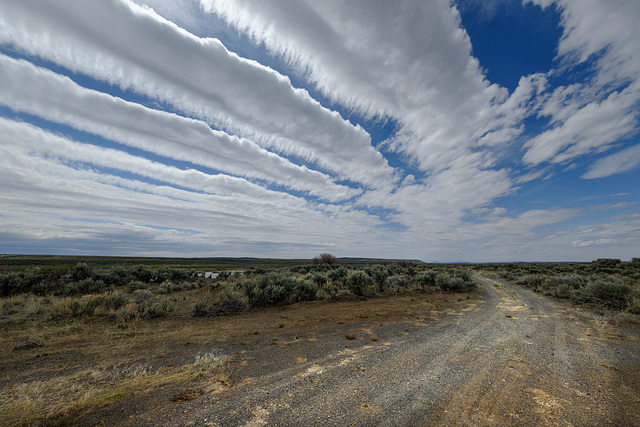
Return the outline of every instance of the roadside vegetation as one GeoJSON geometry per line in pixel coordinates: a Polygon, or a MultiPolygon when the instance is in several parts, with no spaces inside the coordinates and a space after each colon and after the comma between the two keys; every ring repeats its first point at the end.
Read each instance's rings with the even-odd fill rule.
{"type": "MultiPolygon", "coordinates": [[[[311,301],[324,311],[323,319],[331,319],[343,310],[331,302],[344,301],[348,304],[394,295],[415,299],[420,294],[471,292],[477,287],[470,275],[462,269],[406,262],[379,264],[368,262],[343,263],[326,253],[311,261],[280,264],[277,260],[261,260],[252,265],[246,260],[225,260],[222,269],[218,259],[196,268],[186,261],[169,265],[170,258],[155,265],[120,265],[120,259],[92,258],[81,260],[74,258],[57,259],[50,266],[42,262],[45,257],[16,258],[16,266],[6,262],[0,269],[0,373],[0,418],[3,425],[62,425],[74,418],[130,397],[173,390],[167,398],[172,402],[186,401],[205,393],[213,393],[228,386],[227,366],[230,355],[219,354],[216,349],[218,340],[241,334],[257,334],[261,327],[253,324],[250,331],[238,331],[228,325],[242,313],[256,313],[241,320],[273,316],[267,308],[311,301]]],[[[278,320],[275,327],[285,331],[291,323],[278,320]]]]}
{"type": "Polygon", "coordinates": [[[32,318],[59,319],[97,316],[111,319],[125,327],[127,323],[136,320],[189,314],[193,316],[227,315],[255,308],[296,303],[301,301],[354,299],[409,292],[435,293],[467,292],[475,289],[475,284],[467,271],[445,267],[430,267],[425,265],[400,263],[384,265],[380,264],[340,264],[334,257],[325,254],[310,264],[279,268],[252,267],[242,271],[216,271],[213,278],[208,271],[167,267],[154,268],[141,265],[130,267],[94,268],[82,262],[72,267],[37,267],[25,270],[3,272],[0,276],[0,324],[20,323],[32,318]]]}
{"type": "Polygon", "coordinates": [[[589,263],[545,263],[527,264],[523,263],[509,264],[489,264],[481,266],[483,271],[496,277],[531,289],[545,295],[561,299],[567,299],[578,305],[585,306],[599,311],[610,310],[640,314],[640,259],[634,258],[629,262],[623,262],[618,259],[601,258],[589,263]]]}

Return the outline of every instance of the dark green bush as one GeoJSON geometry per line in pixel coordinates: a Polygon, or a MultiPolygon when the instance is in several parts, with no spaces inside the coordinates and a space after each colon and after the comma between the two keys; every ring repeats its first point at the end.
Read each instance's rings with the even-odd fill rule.
{"type": "Polygon", "coordinates": [[[230,288],[227,288],[220,294],[217,306],[217,314],[227,315],[235,313],[241,311],[245,308],[245,304],[240,294],[230,288]]]}
{"type": "Polygon", "coordinates": [[[196,317],[200,316],[204,316],[208,314],[209,314],[209,306],[208,302],[204,299],[199,299],[194,305],[193,312],[192,310],[192,315],[196,317]]]}
{"type": "Polygon", "coordinates": [[[385,283],[385,292],[400,292],[408,290],[412,284],[412,280],[406,276],[400,275],[393,275],[388,277],[385,283]]]}
{"type": "Polygon", "coordinates": [[[310,281],[304,280],[298,280],[295,286],[295,293],[297,301],[307,301],[315,299],[317,293],[319,288],[316,284],[310,281]]]}
{"type": "Polygon", "coordinates": [[[128,300],[127,296],[121,293],[117,292],[111,292],[105,296],[103,302],[104,307],[111,310],[117,310],[123,307],[127,304],[128,300]]]}
{"type": "Polygon", "coordinates": [[[376,265],[372,267],[365,270],[370,277],[372,278],[378,289],[378,292],[383,293],[385,292],[384,286],[387,279],[390,275],[389,270],[385,266],[381,265],[376,265]]]}
{"type": "Polygon", "coordinates": [[[8,273],[0,276],[0,296],[8,296],[13,295],[27,291],[29,283],[25,278],[23,273],[8,273]]]}
{"type": "Polygon", "coordinates": [[[68,271],[68,276],[71,282],[78,282],[90,278],[92,275],[92,269],[88,267],[86,263],[78,263],[68,271]]]}
{"type": "Polygon", "coordinates": [[[317,287],[321,287],[328,283],[329,279],[328,277],[320,273],[316,272],[315,272],[311,274],[310,279],[317,287]]]}
{"type": "Polygon", "coordinates": [[[434,271],[431,271],[417,275],[414,279],[414,282],[421,290],[426,291],[430,290],[436,287],[436,278],[438,273],[434,271]]]}
{"type": "Polygon", "coordinates": [[[373,279],[363,271],[357,270],[349,273],[345,280],[345,284],[348,290],[354,293],[355,295],[362,296],[371,294],[372,292],[373,279]]]}
{"type": "Polygon", "coordinates": [[[97,270],[97,269],[93,271],[91,278],[94,280],[99,280],[103,282],[109,286],[119,286],[123,284],[121,277],[113,270],[97,270]]]}
{"type": "Polygon", "coordinates": [[[61,291],[62,295],[67,296],[79,295],[103,293],[107,286],[103,281],[99,280],[95,280],[88,278],[78,282],[68,283],[64,285],[61,291]]]}
{"type": "Polygon", "coordinates": [[[295,302],[301,300],[313,299],[318,288],[315,284],[307,281],[297,279],[285,273],[272,272],[261,276],[253,280],[244,282],[243,288],[250,306],[258,306],[277,305],[295,302]]]}
{"type": "Polygon", "coordinates": [[[175,307],[170,301],[165,298],[161,298],[149,304],[147,310],[142,314],[151,318],[166,317],[168,313],[174,311],[175,307]]]}
{"type": "Polygon", "coordinates": [[[150,283],[155,278],[156,274],[150,269],[142,265],[137,265],[134,269],[130,271],[130,277],[134,280],[146,283],[150,283]]]}
{"type": "Polygon", "coordinates": [[[140,281],[136,280],[133,280],[128,283],[127,287],[129,292],[134,292],[139,289],[146,289],[147,285],[144,283],[140,281]]]}
{"type": "Polygon", "coordinates": [[[332,270],[328,271],[327,275],[333,282],[340,281],[346,277],[348,273],[348,270],[343,266],[339,266],[339,267],[331,269],[332,270]]]}
{"type": "Polygon", "coordinates": [[[617,309],[626,309],[633,298],[633,289],[627,285],[612,283],[606,283],[598,281],[589,285],[582,291],[574,294],[575,301],[579,303],[594,303],[608,308],[617,309]]]}

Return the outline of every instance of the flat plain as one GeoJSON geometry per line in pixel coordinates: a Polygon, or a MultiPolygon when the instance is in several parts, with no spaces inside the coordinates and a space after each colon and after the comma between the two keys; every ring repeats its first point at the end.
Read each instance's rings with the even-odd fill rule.
{"type": "Polygon", "coordinates": [[[640,425],[640,327],[637,316],[626,312],[596,311],[543,295],[486,274],[473,273],[478,290],[464,293],[407,292],[378,296],[315,301],[246,310],[234,315],[193,317],[178,301],[171,316],[121,323],[96,316],[63,319],[39,318],[4,324],[0,336],[0,386],[2,418],[7,425],[248,425],[538,425],[640,425]]]}

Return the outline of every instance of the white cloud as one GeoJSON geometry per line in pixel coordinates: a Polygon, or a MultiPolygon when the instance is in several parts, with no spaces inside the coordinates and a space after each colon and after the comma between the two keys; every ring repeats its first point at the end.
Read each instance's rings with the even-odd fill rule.
{"type": "Polygon", "coordinates": [[[4,83],[0,88],[0,103],[20,112],[24,112],[95,134],[114,141],[174,159],[188,162],[246,177],[263,179],[333,201],[341,200],[357,195],[361,191],[334,184],[330,176],[292,163],[288,160],[262,148],[250,140],[238,138],[219,131],[212,130],[206,123],[159,110],[155,110],[99,92],[83,88],[69,79],[21,60],[15,60],[0,54],[0,78],[4,83]]]}
{"type": "MultiPolygon", "coordinates": [[[[260,245],[283,251],[300,245],[308,248],[300,256],[312,256],[321,248],[334,245],[344,251],[354,251],[354,242],[363,241],[368,248],[377,248],[375,242],[381,239],[380,220],[362,211],[345,208],[333,212],[293,196],[257,189],[237,178],[207,177],[197,174],[195,181],[190,171],[185,171],[122,155],[116,152],[67,141],[24,124],[3,120],[0,148],[0,180],[3,184],[0,200],[3,218],[0,232],[22,237],[27,240],[40,239],[42,244],[60,238],[66,248],[72,248],[76,238],[95,238],[100,243],[102,231],[116,227],[124,233],[129,228],[131,235],[119,235],[118,239],[135,247],[132,236],[138,235],[138,226],[163,230],[190,229],[194,237],[175,236],[185,247],[185,255],[199,253],[200,243],[208,242],[209,247],[219,246],[221,251],[231,246],[221,242],[236,242],[234,247],[246,249],[245,254],[258,255],[260,245]],[[161,184],[121,177],[95,167],[111,165],[126,171],[139,168],[139,174],[162,179],[161,184]],[[211,194],[171,186],[187,185],[197,190],[207,185],[207,179],[232,191],[243,190],[241,194],[211,194]],[[83,227],[83,235],[77,235],[78,220],[92,223],[94,227],[83,227]],[[39,222],[26,221],[35,215],[40,217],[39,222]]],[[[168,252],[172,247],[165,241],[163,248],[168,252]]]]}
{"type": "Polygon", "coordinates": [[[225,195],[234,194],[256,198],[266,197],[271,198],[294,199],[285,193],[270,191],[249,182],[244,179],[221,174],[212,175],[191,169],[183,170],[126,153],[119,150],[104,148],[77,142],[51,134],[31,125],[0,118],[0,133],[5,144],[17,145],[26,150],[31,150],[41,156],[60,159],[64,162],[78,162],[93,165],[99,167],[118,170],[164,182],[172,185],[200,191],[210,194],[220,194],[225,195]]]}
{"type": "Polygon", "coordinates": [[[600,178],[628,171],[637,168],[640,164],[640,145],[635,145],[608,156],[600,159],[594,163],[582,177],[586,179],[591,179],[600,178]]]}
{"type": "Polygon", "coordinates": [[[524,107],[534,88],[528,77],[523,80],[523,86],[509,99],[507,91],[486,81],[477,60],[471,54],[471,43],[461,24],[459,13],[448,0],[388,2],[380,1],[309,1],[286,2],[258,0],[201,0],[204,8],[244,31],[276,53],[281,54],[324,94],[331,99],[366,115],[391,118],[399,123],[400,130],[389,146],[408,154],[418,161],[422,170],[445,170],[457,157],[469,155],[470,146],[501,144],[510,141],[521,132],[519,121],[526,109],[513,107],[524,107]]]}
{"type": "MultiPolygon", "coordinates": [[[[406,257],[448,261],[543,260],[586,259],[595,255],[616,256],[638,249],[638,216],[624,215],[598,226],[571,227],[569,222],[579,215],[596,215],[595,209],[531,209],[505,198],[518,193],[520,184],[530,192],[539,191],[534,182],[583,166],[577,158],[617,147],[618,152],[595,162],[582,177],[596,178],[639,167],[640,153],[625,140],[636,134],[639,90],[637,3],[619,1],[608,2],[557,0],[565,29],[559,50],[559,69],[522,77],[513,93],[489,82],[475,57],[454,2],[447,0],[359,0],[293,1],[259,0],[181,0],[174,2],[138,0],[157,9],[162,16],[129,0],[44,1],[6,0],[0,2],[0,46],[6,54],[28,58],[20,61],[0,54],[0,104],[40,126],[0,118],[0,240],[6,248],[48,247],[136,254],[311,256],[326,251],[339,255],[406,257]],[[166,19],[202,35],[237,28],[274,53],[282,71],[300,77],[328,98],[330,107],[397,125],[399,131],[382,146],[396,169],[373,147],[366,131],[314,100],[306,90],[294,88],[286,75],[232,53],[216,39],[195,36],[166,19]],[[593,77],[559,87],[554,86],[581,60],[592,66],[593,77]],[[548,118],[548,127],[538,135],[530,133],[528,117],[548,118]],[[98,147],[96,135],[122,145],[119,149],[98,147]],[[536,166],[518,172],[522,147],[525,163],[536,166]],[[178,160],[201,170],[175,167],[178,160]],[[63,128],[74,137],[53,134],[63,128]]],[[[631,209],[633,195],[627,195],[624,204],[610,205],[611,209],[631,209]]],[[[491,0],[489,10],[502,0],[491,0]]]]}
{"type": "MultiPolygon", "coordinates": [[[[550,117],[551,129],[531,139],[526,145],[525,162],[532,164],[544,162],[565,162],[583,155],[605,151],[613,144],[637,133],[640,96],[640,50],[638,44],[640,29],[637,24],[640,19],[640,3],[635,0],[587,0],[583,1],[567,0],[546,1],[528,0],[545,7],[555,3],[562,15],[563,34],[558,47],[558,54],[564,68],[559,71],[570,72],[574,66],[593,61],[594,76],[584,82],[559,87],[539,105],[539,115],[550,117]]],[[[552,70],[551,75],[558,71],[552,70]]]]}
{"type": "Polygon", "coordinates": [[[216,39],[198,38],[161,17],[151,10],[126,0],[46,1],[33,3],[15,0],[0,3],[0,41],[24,52],[44,58],[70,69],[168,103],[183,113],[200,118],[285,154],[302,157],[338,174],[340,178],[372,186],[382,183],[387,186],[393,174],[384,157],[371,146],[369,135],[361,128],[342,119],[339,114],[323,107],[304,90],[294,88],[287,77],[257,63],[241,58],[229,51],[216,39]]]}
{"type": "Polygon", "coordinates": [[[636,117],[638,113],[632,109],[639,99],[638,93],[624,92],[620,93],[614,92],[601,102],[597,101],[592,102],[578,109],[559,125],[538,135],[525,144],[526,152],[523,158],[525,162],[536,165],[546,161],[557,163],[567,161],[581,155],[591,152],[595,149],[605,149],[607,145],[611,144],[631,135],[636,132],[637,122],[636,117]]]}

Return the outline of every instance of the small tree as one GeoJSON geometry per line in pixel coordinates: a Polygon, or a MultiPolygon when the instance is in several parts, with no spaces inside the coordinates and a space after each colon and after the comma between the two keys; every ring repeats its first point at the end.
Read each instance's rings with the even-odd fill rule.
{"type": "Polygon", "coordinates": [[[313,258],[313,263],[316,264],[336,264],[338,261],[336,257],[332,255],[327,253],[324,253],[320,255],[313,258]]]}

